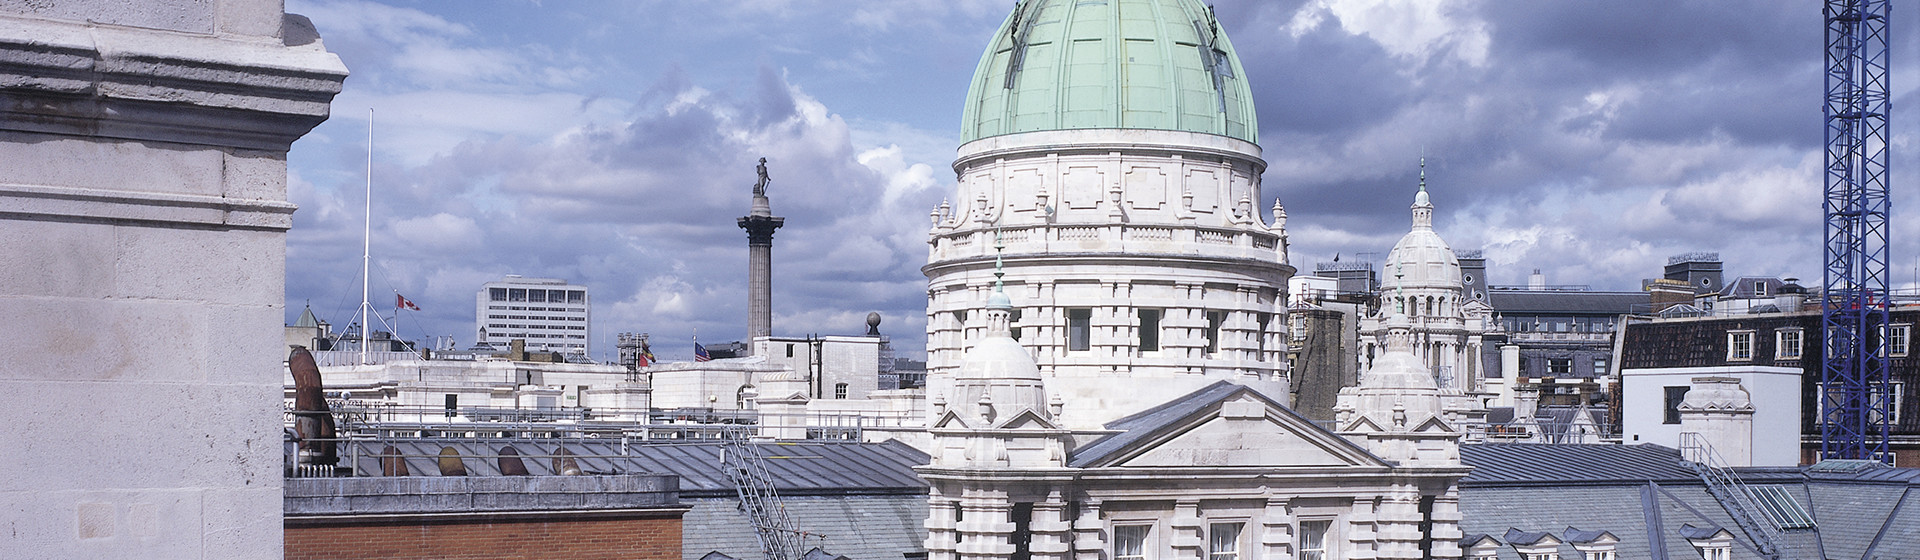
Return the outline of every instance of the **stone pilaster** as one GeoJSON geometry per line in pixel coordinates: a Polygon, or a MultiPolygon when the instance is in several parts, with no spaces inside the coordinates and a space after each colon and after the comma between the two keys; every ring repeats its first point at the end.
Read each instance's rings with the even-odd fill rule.
{"type": "Polygon", "coordinates": [[[1263,549],[1263,559],[1268,560],[1291,560],[1295,558],[1294,528],[1296,521],[1287,499],[1283,497],[1269,497],[1266,501],[1260,543],[1263,549]]]}
{"type": "Polygon", "coordinates": [[[1073,560],[1107,560],[1107,543],[1104,524],[1100,514],[1100,500],[1089,500],[1082,503],[1078,518],[1072,523],[1074,536],[1073,545],[1073,560]]]}
{"type": "Polygon", "coordinates": [[[929,498],[929,515],[924,524],[929,534],[923,545],[928,553],[928,560],[957,560],[956,545],[958,540],[955,517],[957,504],[949,497],[935,491],[929,498]]]}
{"type": "Polygon", "coordinates": [[[1068,521],[1068,504],[1061,499],[1059,491],[1050,493],[1046,500],[1034,504],[1029,528],[1031,536],[1029,548],[1032,560],[1070,560],[1070,554],[1072,550],[1073,524],[1068,521]]]}
{"type": "Polygon", "coordinates": [[[0,260],[0,315],[9,327],[0,341],[0,393],[19,396],[0,406],[0,449],[23,455],[0,484],[0,511],[36,513],[10,516],[5,556],[13,557],[278,558],[282,550],[281,418],[286,236],[295,207],[286,196],[289,145],[326,119],[347,72],[305,17],[285,14],[280,0],[68,0],[55,2],[0,2],[0,260]]]}
{"type": "Polygon", "coordinates": [[[1206,546],[1204,521],[1200,516],[1197,500],[1183,500],[1176,502],[1173,516],[1168,523],[1172,534],[1173,560],[1198,560],[1205,557],[1206,546]]]}

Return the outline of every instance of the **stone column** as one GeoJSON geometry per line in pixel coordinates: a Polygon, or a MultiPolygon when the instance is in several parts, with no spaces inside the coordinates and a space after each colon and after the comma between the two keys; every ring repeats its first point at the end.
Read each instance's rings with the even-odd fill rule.
{"type": "Polygon", "coordinates": [[[275,558],[282,556],[282,370],[290,351],[283,338],[286,237],[295,207],[287,201],[286,155],[292,142],[326,119],[347,70],[322,44],[308,19],[284,13],[280,0],[72,0],[55,2],[0,2],[0,163],[0,320],[8,326],[0,346],[0,393],[13,395],[0,410],[0,446],[10,458],[0,486],[0,511],[35,513],[9,516],[6,557],[275,558]]]}
{"type": "Polygon", "coordinates": [[[775,230],[783,226],[785,218],[773,216],[770,210],[770,202],[764,194],[753,197],[753,204],[749,215],[737,219],[737,225],[748,232],[749,240],[749,288],[748,347],[753,348],[751,343],[755,338],[771,336],[771,263],[772,241],[775,230]]]}

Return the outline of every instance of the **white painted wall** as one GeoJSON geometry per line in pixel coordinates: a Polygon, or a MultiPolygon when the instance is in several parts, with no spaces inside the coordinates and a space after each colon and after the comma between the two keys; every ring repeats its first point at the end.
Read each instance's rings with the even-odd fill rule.
{"type": "Polygon", "coordinates": [[[1649,443],[1678,448],[1682,424],[1664,424],[1664,387],[1691,387],[1694,377],[1730,377],[1738,379],[1751,396],[1754,408],[1752,436],[1752,457],[1754,466],[1797,466],[1800,460],[1801,396],[1801,370],[1794,368],[1759,366],[1733,366],[1725,367],[1622,369],[1623,388],[1623,439],[1626,444],[1649,443]]]}

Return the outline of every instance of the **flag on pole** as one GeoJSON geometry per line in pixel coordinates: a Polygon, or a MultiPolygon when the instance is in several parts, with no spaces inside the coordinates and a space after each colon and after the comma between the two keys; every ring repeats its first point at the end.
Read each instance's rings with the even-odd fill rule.
{"type": "Polygon", "coordinates": [[[407,309],[417,311],[421,310],[419,307],[402,295],[396,293],[396,309],[407,309]]]}
{"type": "Polygon", "coordinates": [[[702,345],[697,342],[694,343],[695,358],[695,362],[706,362],[712,359],[708,351],[702,345]]]}

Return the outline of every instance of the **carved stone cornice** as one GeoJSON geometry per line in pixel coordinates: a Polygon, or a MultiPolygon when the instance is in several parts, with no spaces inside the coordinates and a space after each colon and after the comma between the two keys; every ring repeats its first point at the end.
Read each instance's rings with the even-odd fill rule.
{"type": "Polygon", "coordinates": [[[295,14],[284,17],[280,38],[169,32],[56,20],[0,15],[0,130],[215,146],[279,152],[328,117],[330,104],[348,72],[337,56],[326,51],[309,21],[295,14]]]}

